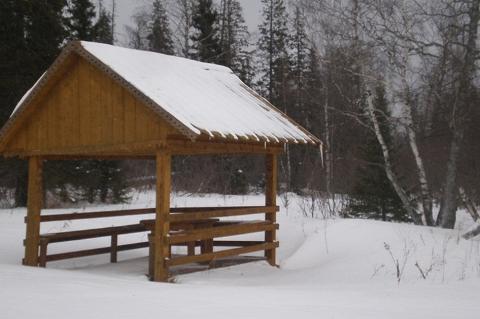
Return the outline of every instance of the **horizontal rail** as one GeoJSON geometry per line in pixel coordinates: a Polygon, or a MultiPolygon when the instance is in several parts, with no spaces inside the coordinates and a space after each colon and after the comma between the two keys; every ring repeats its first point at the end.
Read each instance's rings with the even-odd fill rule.
{"type": "MultiPolygon", "coordinates": [[[[238,241],[218,240],[214,240],[213,242],[213,246],[216,247],[240,247],[258,244],[264,243],[264,241],[238,241]]],[[[172,244],[172,246],[186,246],[190,244],[192,242],[181,242],[183,243],[172,244]]],[[[195,241],[195,246],[198,247],[202,245],[202,241],[195,241]]]]}
{"type": "Polygon", "coordinates": [[[267,213],[273,213],[278,211],[278,206],[251,206],[249,207],[224,207],[220,209],[207,210],[203,211],[191,212],[174,213],[169,215],[168,220],[172,222],[190,221],[197,220],[213,218],[218,217],[227,217],[248,215],[252,214],[267,213]]]}
{"type": "Polygon", "coordinates": [[[244,234],[278,229],[278,224],[273,224],[268,221],[254,221],[250,222],[243,222],[225,226],[221,226],[206,228],[191,230],[182,231],[174,233],[169,236],[169,243],[174,244],[184,242],[189,242],[198,240],[211,239],[215,237],[224,237],[244,234]]]}
{"type": "MultiPolygon", "coordinates": [[[[94,255],[111,253],[111,247],[105,247],[101,248],[98,248],[85,250],[81,250],[72,252],[62,253],[47,255],[45,259],[46,262],[54,261],[73,258],[80,257],[90,256],[94,255]]],[[[142,242],[138,243],[120,245],[117,247],[117,251],[123,251],[136,249],[149,247],[149,242],[142,242]]]]}
{"type": "Polygon", "coordinates": [[[129,210],[109,211],[90,212],[78,213],[61,214],[47,215],[40,215],[40,221],[43,222],[59,221],[68,220],[90,219],[95,218],[118,217],[122,216],[139,215],[155,213],[155,208],[147,208],[143,209],[133,209],[129,210]]]}
{"type": "Polygon", "coordinates": [[[75,231],[71,231],[56,233],[52,233],[40,235],[40,240],[48,240],[49,243],[62,242],[76,240],[89,239],[93,238],[106,237],[113,235],[127,234],[148,231],[143,225],[139,224],[133,224],[131,225],[119,226],[103,228],[91,229],[75,231]]]}
{"type": "Polygon", "coordinates": [[[174,266],[186,264],[190,263],[211,261],[216,259],[238,255],[257,251],[268,250],[273,249],[278,247],[278,241],[273,243],[264,243],[246,246],[244,247],[230,249],[208,253],[203,254],[199,255],[187,256],[178,257],[166,260],[166,264],[169,266],[174,266]]]}
{"type": "MultiPolygon", "coordinates": [[[[108,211],[86,212],[79,213],[79,212],[63,214],[41,215],[39,220],[42,222],[46,222],[70,220],[88,219],[99,218],[117,217],[135,215],[151,214],[155,213],[155,208],[144,208],[142,209],[116,210],[108,211]]],[[[259,213],[264,212],[272,212],[279,210],[278,206],[272,211],[272,206],[232,206],[230,207],[175,207],[170,209],[170,212],[176,215],[182,213],[186,214],[209,213],[217,212],[219,213],[227,211],[232,211],[234,212],[238,210],[245,209],[249,211],[254,210],[259,210],[259,213]]],[[[185,220],[191,220],[186,217],[174,216],[178,221],[185,220]]],[[[220,215],[223,216],[237,216],[235,215],[220,215]]],[[[27,216],[24,221],[27,222],[27,216]]]]}
{"type": "Polygon", "coordinates": [[[264,243],[264,241],[229,241],[225,240],[217,241],[219,240],[214,240],[213,242],[213,246],[220,247],[238,247],[249,246],[264,243]]]}

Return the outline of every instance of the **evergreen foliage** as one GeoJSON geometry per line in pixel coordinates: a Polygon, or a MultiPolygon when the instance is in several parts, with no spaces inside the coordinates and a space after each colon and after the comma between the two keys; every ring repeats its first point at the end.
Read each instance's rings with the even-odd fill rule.
{"type": "Polygon", "coordinates": [[[259,26],[260,37],[258,43],[259,66],[260,78],[257,85],[261,92],[275,105],[286,111],[287,109],[288,83],[288,79],[290,68],[290,58],[288,50],[289,46],[288,14],[283,0],[262,0],[263,7],[262,16],[263,21],[259,26]]]}
{"type": "Polygon", "coordinates": [[[67,17],[66,22],[67,28],[69,35],[69,39],[83,40],[87,41],[91,41],[95,39],[94,19],[96,15],[95,11],[95,7],[93,3],[89,0],[70,0],[68,5],[67,12],[67,17]]]}
{"type": "Polygon", "coordinates": [[[172,55],[174,54],[174,47],[170,29],[169,26],[169,22],[165,8],[163,2],[160,0],[155,0],[153,3],[153,9],[151,17],[151,21],[150,32],[147,37],[149,44],[149,49],[150,51],[162,53],[172,55]]]}
{"type": "Polygon", "coordinates": [[[220,59],[221,48],[220,44],[218,24],[218,13],[211,0],[198,0],[195,7],[192,22],[193,27],[195,31],[191,38],[193,42],[191,57],[202,62],[217,63],[220,59]]]}
{"type": "MultiPolygon", "coordinates": [[[[42,1],[26,0],[8,0],[0,2],[0,126],[6,122],[18,101],[35,82],[53,61],[58,53],[64,37],[64,22],[62,13],[66,4],[63,0],[42,1]]],[[[10,160],[0,159],[0,177],[3,185],[15,188],[15,202],[17,206],[25,206],[27,199],[27,167],[25,161],[14,159],[10,160]]]]}
{"type": "Polygon", "coordinates": [[[229,67],[244,83],[251,84],[253,77],[253,72],[251,60],[251,52],[248,51],[249,41],[249,32],[244,19],[241,4],[236,0],[222,0],[220,6],[219,22],[220,28],[220,55],[217,63],[229,67]]]}
{"type": "Polygon", "coordinates": [[[113,16],[107,11],[103,5],[103,1],[99,1],[99,16],[93,28],[93,36],[95,41],[108,44],[114,44],[113,21],[113,16]]]}
{"type": "MultiPolygon", "coordinates": [[[[357,181],[354,187],[348,209],[348,215],[362,218],[379,219],[386,221],[408,221],[409,219],[398,196],[392,186],[386,175],[383,164],[384,162],[381,147],[377,140],[375,135],[372,131],[367,137],[366,141],[362,149],[362,156],[361,160],[363,164],[357,168],[357,181]]],[[[376,87],[374,104],[385,141],[390,147],[392,144],[392,137],[389,125],[386,118],[389,116],[388,103],[385,94],[384,86],[380,85],[376,87]]]]}

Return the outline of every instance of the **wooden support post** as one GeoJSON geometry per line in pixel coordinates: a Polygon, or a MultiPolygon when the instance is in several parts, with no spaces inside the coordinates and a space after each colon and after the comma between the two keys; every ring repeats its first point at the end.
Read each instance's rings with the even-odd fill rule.
{"type": "Polygon", "coordinates": [[[43,239],[41,240],[40,241],[40,251],[39,262],[39,266],[45,268],[46,266],[47,249],[48,245],[48,241],[47,239],[43,239]]]}
{"type": "Polygon", "coordinates": [[[115,263],[117,262],[118,248],[118,234],[113,234],[111,237],[111,246],[110,257],[110,261],[111,263],[115,263]]]}
{"type": "Polygon", "coordinates": [[[149,249],[149,256],[148,273],[148,277],[152,280],[153,280],[154,272],[153,273],[154,265],[154,253],[155,249],[154,236],[151,232],[149,235],[148,233],[149,249]]]}
{"type": "MultiPolygon", "coordinates": [[[[267,154],[265,164],[266,171],[265,176],[266,180],[265,193],[265,200],[266,206],[276,206],[277,184],[277,158],[276,154],[267,154]]],[[[276,247],[271,249],[265,250],[265,256],[270,265],[276,266],[276,247]]],[[[276,229],[265,231],[265,241],[268,243],[276,243],[276,229]]],[[[266,213],[264,219],[272,223],[276,223],[276,213],[266,213]]]]}
{"type": "Polygon", "coordinates": [[[171,154],[168,149],[163,147],[157,150],[156,159],[156,215],[154,231],[154,243],[153,248],[154,252],[153,275],[152,281],[160,281],[167,282],[169,277],[168,268],[166,261],[169,257],[169,243],[168,239],[169,229],[170,198],[171,168],[171,154]]]}
{"type": "Polygon", "coordinates": [[[34,156],[29,158],[28,168],[29,166],[28,181],[27,214],[26,226],[25,255],[23,261],[23,265],[38,266],[39,239],[40,231],[40,216],[43,199],[42,176],[42,167],[43,162],[42,157],[34,156]]]}

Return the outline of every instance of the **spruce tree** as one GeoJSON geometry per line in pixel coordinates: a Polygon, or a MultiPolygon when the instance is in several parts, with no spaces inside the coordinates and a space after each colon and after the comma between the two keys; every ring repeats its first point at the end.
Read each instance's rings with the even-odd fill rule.
{"type": "Polygon", "coordinates": [[[93,27],[93,40],[97,42],[109,44],[114,44],[113,15],[108,12],[103,5],[103,1],[99,1],[99,15],[97,20],[93,27]]]}
{"type": "MultiPolygon", "coordinates": [[[[317,106],[319,98],[318,93],[321,87],[319,77],[319,68],[315,49],[311,45],[306,33],[305,20],[305,16],[301,8],[297,6],[294,9],[291,25],[290,39],[289,43],[291,55],[291,69],[289,74],[289,78],[291,83],[288,114],[293,119],[307,129],[311,129],[312,124],[317,122],[312,122],[312,115],[320,110],[317,106]]],[[[289,148],[290,154],[290,160],[292,164],[292,176],[291,185],[292,189],[297,191],[312,186],[311,170],[315,165],[314,153],[307,148],[293,146],[289,148]]]]}
{"type": "MultiPolygon", "coordinates": [[[[7,0],[0,2],[0,49],[0,126],[4,124],[20,99],[25,93],[36,81],[52,62],[58,53],[64,37],[63,12],[66,2],[62,0],[55,0],[44,2],[29,0],[7,0]]],[[[6,187],[15,187],[15,205],[20,206],[26,205],[27,196],[27,166],[25,161],[14,159],[8,160],[0,159],[0,180],[6,187]]]]}
{"type": "Polygon", "coordinates": [[[259,64],[260,78],[257,84],[261,92],[273,103],[281,108],[285,111],[287,110],[288,85],[288,79],[290,68],[290,59],[288,49],[289,45],[288,26],[288,14],[283,0],[262,0],[263,7],[262,16],[263,20],[259,27],[260,37],[258,42],[259,64]]]}
{"type": "Polygon", "coordinates": [[[174,54],[174,46],[169,25],[167,14],[162,0],[155,0],[153,3],[153,9],[151,17],[151,22],[150,31],[147,37],[149,44],[149,50],[155,52],[167,54],[172,55],[174,54]]]}
{"type": "MultiPolygon", "coordinates": [[[[28,89],[28,85],[25,80],[25,76],[26,70],[23,63],[25,58],[27,58],[27,50],[25,38],[25,23],[27,12],[27,1],[8,0],[0,2],[0,40],[0,125],[3,125],[8,119],[14,107],[24,92],[28,89]]],[[[1,168],[0,175],[3,186],[15,188],[15,206],[26,206],[26,193],[27,171],[24,161],[7,160],[0,157],[1,168]]]]}
{"type": "MultiPolygon", "coordinates": [[[[374,133],[370,131],[362,148],[362,158],[360,159],[362,163],[357,170],[357,176],[353,191],[348,208],[348,215],[361,218],[380,219],[384,221],[396,220],[397,221],[408,221],[408,217],[399,198],[387,177],[383,165],[383,153],[374,133]]],[[[382,133],[387,144],[391,145],[392,141],[392,137],[389,125],[387,119],[389,115],[388,104],[385,94],[384,86],[380,85],[376,87],[374,104],[377,111],[382,133]]]]}
{"type": "MultiPolygon", "coordinates": [[[[262,14],[262,21],[259,27],[260,36],[257,49],[259,65],[258,67],[259,75],[257,85],[258,90],[273,104],[281,109],[284,113],[288,114],[291,101],[291,89],[290,76],[291,64],[289,52],[289,43],[288,14],[283,0],[262,0],[263,7],[262,14]]],[[[291,190],[292,174],[292,160],[289,146],[287,145],[285,153],[280,159],[281,178],[287,192],[291,190]]]]}
{"type": "Polygon", "coordinates": [[[94,21],[95,15],[95,7],[93,3],[89,0],[70,0],[67,11],[67,27],[69,34],[69,38],[72,39],[90,41],[94,40],[95,36],[94,21]]]}
{"type": "Polygon", "coordinates": [[[249,40],[249,32],[244,19],[241,4],[236,0],[222,0],[220,6],[219,22],[220,26],[220,51],[221,51],[218,63],[231,68],[236,75],[243,74],[248,70],[244,69],[250,66],[248,60],[249,54],[248,50],[249,40]]]}
{"type": "Polygon", "coordinates": [[[308,65],[309,42],[306,34],[305,25],[305,17],[302,11],[299,7],[296,6],[292,23],[292,34],[290,43],[292,54],[291,65],[292,63],[291,77],[294,84],[294,99],[290,116],[303,123],[303,116],[305,112],[306,84],[306,76],[308,65]]]}
{"type": "Polygon", "coordinates": [[[212,0],[198,0],[195,7],[192,22],[193,27],[195,31],[191,38],[193,42],[193,47],[194,51],[192,52],[191,57],[202,62],[218,63],[221,51],[220,46],[218,23],[218,13],[213,5],[212,0]]]}

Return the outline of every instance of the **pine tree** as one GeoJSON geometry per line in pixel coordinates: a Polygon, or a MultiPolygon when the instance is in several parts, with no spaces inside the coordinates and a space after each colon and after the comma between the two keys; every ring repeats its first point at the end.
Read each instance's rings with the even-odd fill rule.
{"type": "MultiPolygon", "coordinates": [[[[289,43],[288,14],[283,0],[262,0],[263,7],[262,14],[263,21],[259,26],[260,37],[258,41],[258,49],[257,47],[259,66],[258,65],[259,78],[257,85],[258,90],[273,104],[278,107],[285,113],[289,114],[289,106],[291,103],[291,88],[290,78],[291,64],[289,52],[289,43]]],[[[285,153],[280,160],[281,178],[287,191],[291,191],[292,173],[292,164],[290,151],[290,147],[287,145],[285,153]]]]}
{"type": "MultiPolygon", "coordinates": [[[[25,22],[27,14],[27,1],[8,0],[0,2],[0,44],[0,124],[3,125],[8,119],[15,105],[28,87],[25,80],[25,76],[24,59],[27,58],[27,48],[25,38],[25,22]]],[[[0,172],[1,181],[6,186],[15,188],[15,204],[18,206],[26,206],[26,195],[27,169],[24,161],[7,160],[2,158],[0,160],[2,169],[0,172]],[[15,175],[10,172],[14,171],[15,175]]]]}
{"type": "Polygon", "coordinates": [[[99,16],[96,22],[93,27],[93,40],[97,42],[109,44],[114,44],[113,21],[113,16],[107,11],[103,5],[103,1],[99,1],[99,16]]]}
{"type": "Polygon", "coordinates": [[[175,39],[175,43],[177,48],[177,53],[182,56],[187,58],[190,57],[191,49],[191,37],[194,11],[195,7],[196,0],[177,0],[172,3],[170,13],[172,20],[173,27],[175,31],[173,35],[175,39]]]}
{"type": "MultiPolygon", "coordinates": [[[[394,220],[399,221],[408,221],[408,215],[404,209],[400,199],[394,190],[386,175],[383,165],[383,153],[374,133],[370,132],[362,149],[362,159],[363,164],[357,170],[357,183],[355,184],[348,209],[348,215],[363,218],[380,219],[386,221],[394,220]]],[[[375,109],[378,110],[380,123],[382,132],[387,144],[391,145],[392,138],[388,122],[386,117],[389,115],[388,104],[385,94],[385,88],[380,84],[376,89],[375,102],[375,109]]]]}
{"type": "Polygon", "coordinates": [[[306,33],[304,21],[305,21],[305,17],[301,9],[297,6],[295,9],[294,16],[292,23],[292,34],[290,44],[292,55],[291,63],[292,65],[291,76],[294,87],[293,89],[294,93],[294,101],[289,115],[303,124],[304,115],[306,111],[305,109],[306,81],[306,76],[308,65],[309,42],[306,33]]]}
{"type": "Polygon", "coordinates": [[[95,36],[95,32],[93,19],[95,18],[95,7],[90,0],[70,0],[67,11],[67,27],[69,34],[69,38],[72,39],[90,41],[94,40],[95,36]]]}
{"type": "Polygon", "coordinates": [[[218,60],[220,64],[224,65],[232,69],[235,73],[239,74],[242,67],[242,62],[245,56],[248,55],[247,50],[249,43],[249,32],[244,19],[241,4],[236,0],[222,0],[220,6],[221,10],[219,15],[220,27],[220,41],[221,55],[218,60]]]}
{"type": "Polygon", "coordinates": [[[260,37],[258,43],[258,50],[260,63],[259,67],[260,75],[260,79],[257,85],[262,93],[273,103],[281,108],[285,111],[287,110],[288,82],[288,76],[290,69],[290,59],[288,49],[289,45],[288,26],[288,16],[285,5],[283,0],[262,0],[263,5],[263,9],[262,13],[263,21],[259,26],[260,37]]]}
{"type": "MultiPolygon", "coordinates": [[[[5,123],[13,109],[20,99],[50,65],[58,53],[64,37],[63,12],[66,2],[62,0],[55,0],[44,2],[30,0],[0,1],[0,53],[0,126],[5,123]]],[[[26,205],[27,168],[24,160],[6,160],[2,159],[0,177],[1,182],[15,188],[15,203],[18,207],[26,205]]]]}
{"type": "Polygon", "coordinates": [[[217,63],[229,67],[246,85],[251,85],[254,77],[254,72],[251,58],[252,52],[249,52],[249,39],[250,35],[244,19],[241,4],[236,0],[222,0],[220,6],[219,22],[220,26],[220,55],[217,63]]]}
{"type": "Polygon", "coordinates": [[[212,0],[199,0],[196,4],[192,21],[192,24],[195,31],[191,38],[193,42],[193,48],[194,50],[191,55],[194,59],[205,62],[216,63],[219,61],[220,53],[220,45],[218,25],[218,13],[213,5],[212,0]]]}
{"type": "Polygon", "coordinates": [[[173,43],[167,15],[163,2],[160,0],[155,0],[153,4],[153,9],[151,19],[151,23],[150,32],[147,38],[149,42],[149,50],[156,52],[173,55],[174,53],[174,47],[173,43]]]}

